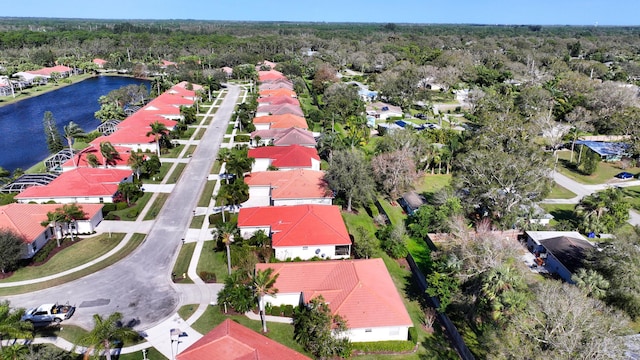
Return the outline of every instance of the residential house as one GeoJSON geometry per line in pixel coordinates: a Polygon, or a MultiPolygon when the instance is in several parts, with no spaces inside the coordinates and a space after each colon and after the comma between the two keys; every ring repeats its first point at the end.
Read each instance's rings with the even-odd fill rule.
{"type": "Polygon", "coordinates": [[[426,199],[420,194],[414,191],[410,191],[405,193],[404,193],[398,201],[399,203],[408,215],[413,215],[418,208],[426,203],[426,199]]]}
{"type": "Polygon", "coordinates": [[[108,168],[112,168],[126,170],[130,169],[128,163],[131,153],[131,148],[122,146],[113,146],[118,153],[118,157],[113,158],[108,164],[105,164],[105,159],[101,151],[99,142],[92,142],[88,147],[76,153],[73,158],[66,161],[61,165],[62,172],[69,171],[79,167],[93,167],[86,158],[91,155],[95,156],[98,165],[94,167],[108,168]]]}
{"type": "Polygon", "coordinates": [[[546,269],[557,274],[566,282],[573,283],[571,276],[580,268],[584,267],[583,263],[586,256],[589,252],[596,249],[596,246],[579,233],[574,231],[526,231],[528,249],[542,260],[546,269]]]}
{"type": "Polygon", "coordinates": [[[42,203],[46,203],[52,201],[58,203],[112,203],[120,183],[132,181],[133,175],[131,170],[127,170],[96,168],[79,168],[63,173],[47,185],[29,187],[14,197],[19,203],[27,203],[31,202],[42,203]]]}
{"type": "Polygon", "coordinates": [[[413,326],[411,319],[382,259],[343,260],[314,262],[299,262],[256,264],[256,270],[274,269],[273,275],[277,277],[274,288],[278,290],[277,294],[265,296],[265,302],[274,305],[292,305],[307,304],[311,299],[322,296],[333,314],[341,315],[346,321],[348,330],[339,336],[347,336],[351,342],[408,341],[408,329],[413,326]]]}
{"type": "MultiPolygon", "coordinates": [[[[578,145],[582,145],[586,147],[600,156],[601,160],[609,162],[614,161],[618,161],[622,159],[622,157],[629,156],[629,144],[621,142],[612,142],[594,141],[580,140],[575,142],[578,145]]],[[[580,151],[582,152],[582,147],[580,151]]]]}
{"type": "Polygon", "coordinates": [[[256,69],[256,71],[260,71],[262,68],[266,68],[270,70],[274,70],[277,65],[277,63],[266,60],[263,61],[257,64],[256,69]]]}
{"type": "Polygon", "coordinates": [[[272,115],[256,117],[252,121],[256,129],[256,130],[281,129],[294,128],[308,129],[308,125],[304,117],[292,114],[282,114],[278,115],[272,115]]]}
{"type": "Polygon", "coordinates": [[[286,206],[241,208],[238,217],[238,227],[243,238],[250,238],[255,232],[262,230],[271,237],[271,246],[274,250],[276,258],[280,260],[299,258],[304,260],[316,257],[324,259],[331,259],[350,258],[351,240],[341,215],[339,207],[331,205],[294,205],[286,206]]]}
{"type": "Polygon", "coordinates": [[[251,359],[268,360],[310,360],[309,358],[277,342],[241,325],[230,319],[226,319],[212,330],[176,356],[176,360],[247,360],[251,359]]]}
{"type": "Polygon", "coordinates": [[[273,89],[268,89],[260,90],[259,93],[260,99],[271,97],[279,96],[297,98],[297,95],[295,91],[291,89],[283,88],[277,88],[273,89]]]}
{"type": "Polygon", "coordinates": [[[385,103],[381,102],[376,102],[367,104],[366,109],[367,115],[373,116],[378,119],[383,120],[394,117],[399,117],[401,118],[405,115],[400,107],[385,103]]]}
{"type": "Polygon", "coordinates": [[[288,80],[287,77],[280,72],[275,70],[270,70],[266,71],[258,71],[258,80],[261,82],[270,82],[282,80],[288,80]]]}
{"type": "Polygon", "coordinates": [[[292,82],[290,80],[286,79],[279,79],[274,81],[264,82],[259,85],[258,89],[260,93],[267,90],[286,89],[293,91],[294,87],[292,82]]]}
{"type": "Polygon", "coordinates": [[[332,205],[333,194],[324,180],[324,172],[299,169],[288,171],[276,171],[254,172],[246,176],[244,180],[249,188],[249,200],[241,205],[244,208],[262,206],[278,206],[308,204],[332,205]]]}
{"type": "Polygon", "coordinates": [[[302,129],[294,127],[289,128],[277,128],[265,130],[256,130],[250,134],[252,140],[251,142],[251,146],[262,146],[266,145],[279,146],[300,145],[301,146],[316,148],[317,143],[312,132],[302,129]]]}
{"type": "Polygon", "coordinates": [[[299,100],[295,97],[290,96],[286,95],[279,95],[275,96],[260,97],[257,99],[258,105],[258,110],[265,106],[272,105],[282,105],[287,104],[296,106],[300,106],[299,100]]]}
{"type": "Polygon", "coordinates": [[[281,171],[297,169],[320,170],[320,159],[316,149],[297,145],[289,146],[272,146],[260,147],[248,150],[248,156],[255,159],[251,172],[266,171],[272,168],[276,168],[281,171]]]}
{"type": "Polygon", "coordinates": [[[256,111],[255,117],[262,117],[272,115],[279,115],[292,114],[300,117],[304,117],[304,114],[302,110],[299,105],[287,104],[282,104],[280,105],[269,105],[259,106],[256,111]]]}
{"type": "Polygon", "coordinates": [[[47,213],[52,212],[61,207],[59,204],[32,204],[12,203],[0,207],[0,228],[8,229],[18,234],[24,239],[25,247],[23,258],[32,258],[51,238],[60,237],[72,231],[75,234],[91,234],[102,220],[102,204],[84,204],[80,206],[85,215],[85,219],[76,221],[70,228],[66,229],[59,228],[55,229],[51,226],[46,227],[41,225],[42,222],[47,220],[47,213]]]}
{"type": "Polygon", "coordinates": [[[225,73],[228,79],[232,78],[233,74],[233,68],[226,66],[225,66],[221,68],[221,71],[225,73]]]}
{"type": "Polygon", "coordinates": [[[96,58],[91,61],[100,69],[104,68],[104,67],[108,62],[108,61],[103,59],[97,58],[96,58]]]}

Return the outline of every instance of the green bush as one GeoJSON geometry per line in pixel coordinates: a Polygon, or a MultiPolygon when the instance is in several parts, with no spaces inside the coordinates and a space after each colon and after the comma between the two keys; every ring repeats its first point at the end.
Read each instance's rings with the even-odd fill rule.
{"type": "Polygon", "coordinates": [[[389,352],[408,352],[414,349],[415,345],[412,341],[380,341],[378,342],[357,342],[351,344],[354,351],[360,351],[366,353],[389,352]]]}
{"type": "Polygon", "coordinates": [[[212,224],[218,224],[222,222],[222,215],[221,213],[217,213],[215,214],[210,214],[209,217],[209,223],[212,224]]]}
{"type": "MultiPolygon", "coordinates": [[[[57,246],[57,242],[54,236],[33,256],[32,261],[35,263],[39,263],[44,262],[48,258],[50,254],[57,246]]],[[[65,239],[61,239],[60,241],[61,245],[64,243],[65,239]]]]}
{"type": "Polygon", "coordinates": [[[293,316],[294,308],[292,305],[285,305],[283,309],[283,316],[287,317],[291,317],[293,316]]]}
{"type": "Polygon", "coordinates": [[[216,277],[215,273],[210,272],[206,271],[201,271],[199,274],[200,277],[204,282],[209,283],[215,283],[216,281],[216,277]]]}
{"type": "Polygon", "coordinates": [[[136,219],[139,214],[139,213],[138,209],[131,209],[131,210],[127,212],[127,217],[130,219],[136,219]]]}
{"type": "Polygon", "coordinates": [[[414,344],[418,342],[418,333],[416,328],[415,327],[411,327],[408,329],[409,339],[409,340],[413,342],[414,344]]]}
{"type": "Polygon", "coordinates": [[[127,204],[126,202],[120,202],[116,203],[116,210],[122,210],[126,209],[128,205],[127,204]]]}
{"type": "Polygon", "coordinates": [[[114,214],[110,213],[104,216],[104,220],[119,220],[118,216],[117,216],[114,214]]]}
{"type": "Polygon", "coordinates": [[[234,139],[235,142],[248,142],[250,141],[250,137],[249,135],[241,134],[240,135],[236,135],[234,139]]]}
{"type": "Polygon", "coordinates": [[[105,203],[103,207],[103,214],[106,214],[117,209],[117,204],[113,203],[105,203]]]}
{"type": "Polygon", "coordinates": [[[270,315],[275,316],[281,316],[282,312],[282,310],[280,306],[273,306],[271,309],[270,315]]]}

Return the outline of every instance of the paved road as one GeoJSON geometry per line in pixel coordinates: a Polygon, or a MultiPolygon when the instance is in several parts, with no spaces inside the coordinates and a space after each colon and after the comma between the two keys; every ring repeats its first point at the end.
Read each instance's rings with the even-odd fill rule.
{"type": "Polygon", "coordinates": [[[229,86],[229,92],[215,115],[214,120],[204,135],[179,181],[175,186],[142,245],[129,256],[111,267],[66,284],[28,294],[6,297],[14,306],[29,307],[49,302],[69,302],[78,306],[76,313],[68,323],[90,328],[93,326],[92,315],[96,313],[106,315],[117,311],[122,312],[126,321],[133,319],[138,321],[137,329],[145,330],[174,314],[181,299],[181,295],[170,279],[172,267],[187,229],[201,192],[205,184],[221,143],[240,91],[239,86],[229,86]]]}

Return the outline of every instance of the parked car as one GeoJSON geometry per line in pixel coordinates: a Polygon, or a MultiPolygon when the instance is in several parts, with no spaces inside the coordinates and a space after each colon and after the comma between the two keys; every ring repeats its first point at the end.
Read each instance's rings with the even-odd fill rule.
{"type": "Polygon", "coordinates": [[[615,175],[615,177],[619,179],[624,179],[622,180],[630,179],[634,177],[634,175],[628,172],[621,172],[615,175]]]}
{"type": "Polygon", "coordinates": [[[46,325],[52,323],[58,324],[65,320],[69,319],[75,313],[75,306],[70,305],[48,304],[44,304],[36,308],[28,309],[22,317],[21,320],[33,323],[37,323],[46,325]]]}

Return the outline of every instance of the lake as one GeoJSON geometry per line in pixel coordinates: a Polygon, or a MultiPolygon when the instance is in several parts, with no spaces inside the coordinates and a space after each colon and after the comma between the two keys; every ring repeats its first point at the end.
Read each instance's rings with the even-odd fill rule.
{"type": "MultiPolygon", "coordinates": [[[[99,97],[107,94],[111,91],[130,84],[144,84],[149,88],[149,81],[127,77],[111,76],[98,76],[37,96],[22,100],[13,104],[0,107],[0,166],[12,171],[18,168],[27,169],[49,156],[42,124],[45,111],[52,112],[62,137],[64,134],[63,127],[73,120],[86,132],[94,131],[101,122],[94,117],[94,113],[100,109],[98,101],[99,97]]],[[[62,145],[67,146],[65,138],[62,145]]]]}

